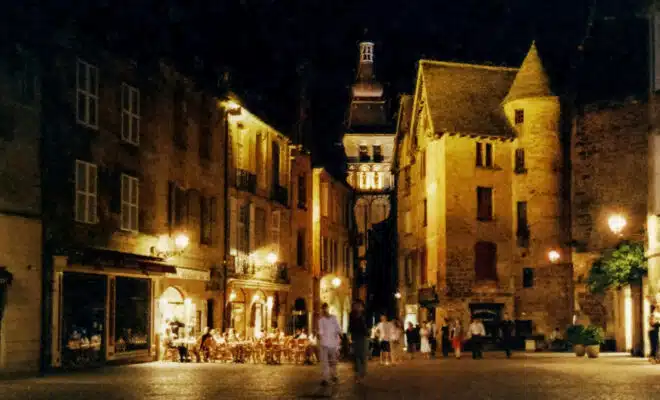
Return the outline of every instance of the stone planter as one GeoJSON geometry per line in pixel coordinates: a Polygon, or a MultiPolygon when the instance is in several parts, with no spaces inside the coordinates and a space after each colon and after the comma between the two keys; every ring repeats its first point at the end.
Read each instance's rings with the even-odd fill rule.
{"type": "Polygon", "coordinates": [[[577,357],[582,357],[585,355],[586,351],[585,346],[580,344],[575,344],[577,345],[573,345],[573,349],[577,357]]]}
{"type": "Polygon", "coordinates": [[[590,346],[586,346],[586,352],[589,358],[597,358],[599,357],[600,349],[600,345],[588,345],[590,346]]]}

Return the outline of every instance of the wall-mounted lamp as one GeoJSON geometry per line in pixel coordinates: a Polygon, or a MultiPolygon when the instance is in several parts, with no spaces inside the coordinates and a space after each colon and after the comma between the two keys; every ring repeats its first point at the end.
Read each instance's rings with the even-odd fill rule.
{"type": "Polygon", "coordinates": [[[271,252],[267,254],[266,259],[267,262],[272,265],[278,262],[278,255],[273,252],[271,252]]]}
{"type": "Polygon", "coordinates": [[[150,252],[152,256],[164,258],[166,259],[182,255],[189,244],[189,237],[184,234],[179,234],[173,239],[165,235],[160,236],[156,245],[150,248],[150,252]]]}
{"type": "Polygon", "coordinates": [[[555,263],[559,261],[561,257],[560,253],[556,250],[552,250],[548,252],[548,259],[551,261],[549,262],[555,263]]]}
{"type": "Polygon", "coordinates": [[[402,296],[400,292],[396,292],[394,295],[394,296],[396,299],[400,299],[402,296]]]}
{"type": "Polygon", "coordinates": [[[332,279],[331,284],[332,282],[333,287],[338,288],[341,284],[341,279],[337,277],[336,277],[332,279]]]}

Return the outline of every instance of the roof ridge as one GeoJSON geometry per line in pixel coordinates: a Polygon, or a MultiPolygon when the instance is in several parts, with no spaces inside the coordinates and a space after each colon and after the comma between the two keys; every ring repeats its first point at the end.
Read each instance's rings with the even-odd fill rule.
{"type": "Polygon", "coordinates": [[[463,62],[446,61],[427,59],[420,59],[419,64],[430,64],[450,66],[456,67],[467,68],[483,69],[505,71],[517,71],[520,69],[516,67],[496,66],[483,64],[461,63],[463,62]]]}

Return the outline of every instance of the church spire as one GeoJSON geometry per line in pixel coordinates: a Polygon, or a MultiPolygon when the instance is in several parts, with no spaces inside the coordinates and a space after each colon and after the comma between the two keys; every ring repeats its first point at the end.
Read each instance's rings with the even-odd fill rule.
{"type": "Polygon", "coordinates": [[[383,87],[380,83],[376,81],[374,74],[374,50],[375,44],[370,41],[361,41],[359,44],[359,62],[356,83],[352,86],[353,98],[380,98],[383,94],[383,87]]]}
{"type": "Polygon", "coordinates": [[[504,101],[507,102],[523,98],[555,96],[550,87],[550,81],[539,55],[535,42],[534,40],[524,60],[504,101]]]}

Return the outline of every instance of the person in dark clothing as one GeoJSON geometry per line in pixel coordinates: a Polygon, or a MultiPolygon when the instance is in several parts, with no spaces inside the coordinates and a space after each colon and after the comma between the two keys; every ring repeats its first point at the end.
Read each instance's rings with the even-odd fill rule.
{"type": "Polygon", "coordinates": [[[653,363],[657,363],[658,344],[659,344],[660,319],[655,305],[651,305],[649,319],[649,332],[648,330],[650,345],[650,353],[649,360],[653,363]]]}
{"type": "Polygon", "coordinates": [[[354,359],[354,366],[356,374],[356,381],[359,382],[366,376],[367,368],[367,353],[369,346],[370,331],[368,327],[364,313],[364,305],[360,300],[353,303],[353,309],[350,316],[348,329],[351,337],[354,359]]]}
{"type": "Polygon", "coordinates": [[[414,327],[415,335],[415,340],[416,348],[418,351],[421,347],[421,328],[419,324],[416,324],[415,329],[414,327]]]}
{"type": "Polygon", "coordinates": [[[436,357],[437,345],[437,340],[436,336],[437,334],[436,330],[437,330],[435,322],[432,320],[428,322],[429,336],[428,338],[431,349],[431,358],[435,358],[436,357]]]}
{"type": "Polygon", "coordinates": [[[509,313],[504,313],[504,317],[500,325],[500,332],[501,344],[502,348],[505,352],[507,359],[511,357],[512,342],[515,328],[514,323],[510,318],[509,313]]]}
{"type": "Polygon", "coordinates": [[[449,341],[450,330],[449,321],[445,318],[444,321],[443,325],[441,329],[441,342],[443,357],[448,357],[451,346],[450,339],[449,341]]]}
{"type": "Polygon", "coordinates": [[[408,327],[405,332],[407,346],[407,350],[410,355],[410,358],[413,359],[417,346],[417,341],[415,328],[414,328],[412,322],[408,322],[408,327]]]}

